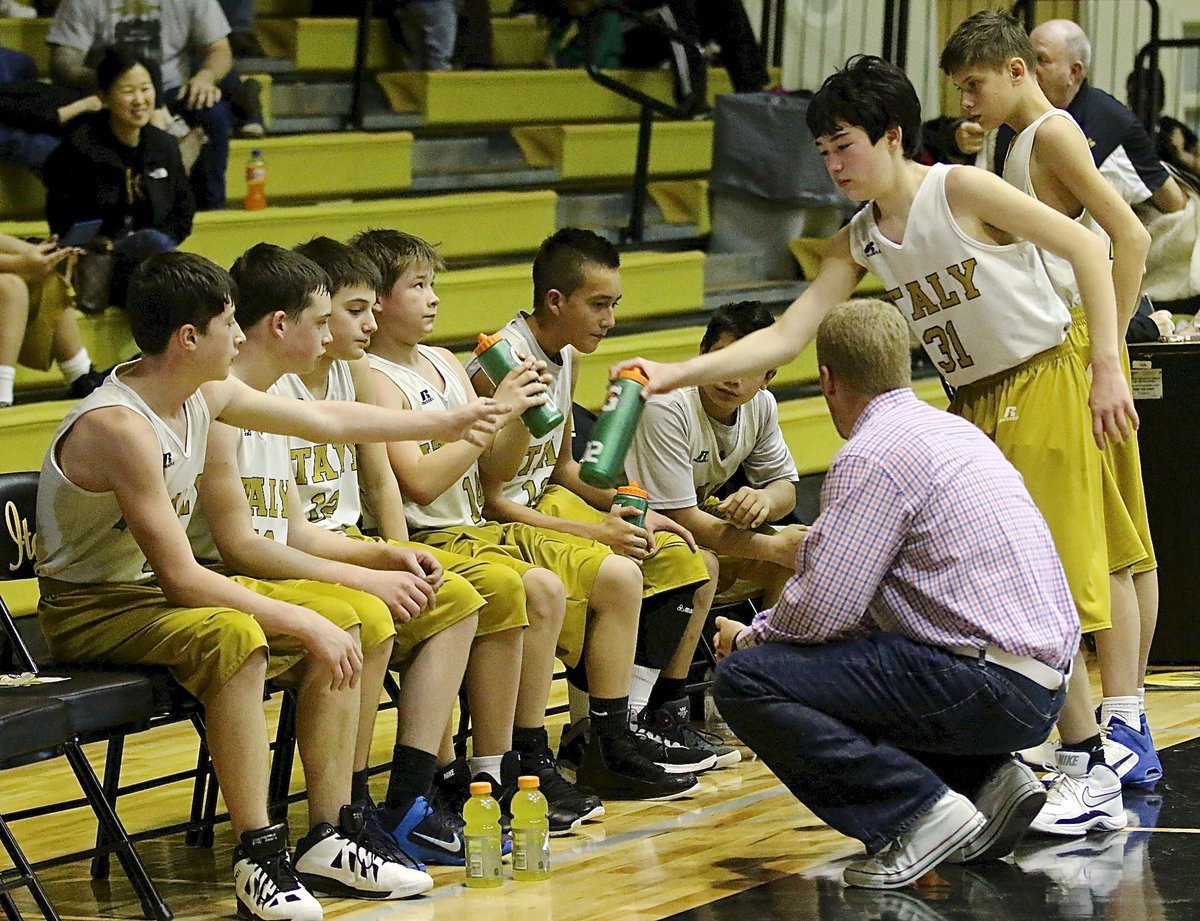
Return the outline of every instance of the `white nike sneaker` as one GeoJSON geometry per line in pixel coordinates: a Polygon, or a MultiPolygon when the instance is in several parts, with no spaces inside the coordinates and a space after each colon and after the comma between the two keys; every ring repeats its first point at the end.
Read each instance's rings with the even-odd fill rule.
{"type": "Polygon", "coordinates": [[[846,885],[876,889],[894,889],[912,883],[971,840],[986,825],[986,819],[966,797],[949,790],[926,813],[919,818],[898,838],[882,850],[866,859],[852,862],[846,866],[843,875],[846,885]]]}
{"type": "Polygon", "coordinates": [[[1115,772],[1104,763],[1093,765],[1081,778],[1065,773],[1056,774],[1050,783],[1045,804],[1030,826],[1033,831],[1054,835],[1081,836],[1094,828],[1109,831],[1123,828],[1128,824],[1123,804],[1121,784],[1115,772]]]}
{"type": "MultiPolygon", "coordinates": [[[[402,899],[418,895],[433,887],[433,879],[428,873],[400,863],[390,855],[378,853],[366,844],[360,835],[355,841],[349,829],[337,830],[327,823],[320,823],[296,844],[296,871],[300,879],[313,890],[346,898],[381,900],[402,899]]],[[[346,825],[348,807],[344,807],[341,824],[346,825]]]]}
{"type": "Polygon", "coordinates": [[[1014,757],[1019,762],[1038,772],[1052,772],[1056,770],[1056,756],[1062,745],[1060,739],[1054,739],[1035,746],[1015,752],[1014,757]]]}
{"type": "Polygon", "coordinates": [[[284,822],[243,833],[233,855],[233,869],[238,917],[260,921],[323,921],[322,907],[301,882],[292,866],[287,849],[287,827],[284,822]]]}

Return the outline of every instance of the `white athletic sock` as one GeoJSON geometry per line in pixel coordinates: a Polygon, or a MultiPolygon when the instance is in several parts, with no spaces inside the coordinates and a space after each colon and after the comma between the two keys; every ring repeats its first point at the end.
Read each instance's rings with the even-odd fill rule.
{"type": "Polygon", "coordinates": [[[1145,698],[1146,690],[1144,686],[1137,688],[1138,703],[1139,707],[1139,714],[1145,714],[1145,698]]]}
{"type": "Polygon", "coordinates": [[[1111,716],[1117,716],[1128,725],[1135,729],[1140,729],[1140,714],[1138,696],[1110,697],[1103,698],[1101,704],[1101,726],[1107,725],[1111,716]]]}
{"type": "Polygon", "coordinates": [[[629,698],[630,708],[635,717],[647,706],[650,696],[660,674],[660,670],[634,664],[632,668],[632,674],[629,698]]]}
{"type": "Polygon", "coordinates": [[[15,375],[15,368],[11,366],[0,365],[0,405],[12,404],[14,396],[13,391],[15,375]]]}
{"type": "Polygon", "coordinates": [[[588,693],[568,682],[568,699],[570,720],[572,725],[576,724],[582,719],[588,717],[590,710],[588,693]]]}
{"type": "Polygon", "coordinates": [[[71,358],[58,363],[59,369],[67,383],[70,384],[88,372],[91,368],[91,360],[86,347],[82,349],[71,358]]]}
{"type": "Polygon", "coordinates": [[[474,756],[467,759],[472,778],[484,772],[499,782],[503,755],[494,755],[492,756],[474,756]]]}

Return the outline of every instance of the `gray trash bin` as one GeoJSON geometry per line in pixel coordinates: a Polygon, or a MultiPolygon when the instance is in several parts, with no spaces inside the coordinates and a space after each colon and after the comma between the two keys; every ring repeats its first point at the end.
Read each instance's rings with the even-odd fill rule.
{"type": "Polygon", "coordinates": [[[797,266],[787,247],[790,240],[802,237],[829,237],[840,227],[851,206],[829,178],[805,122],[808,99],[771,93],[749,93],[718,96],[715,109],[713,163],[710,185],[713,207],[711,253],[760,253],[769,278],[795,278],[797,266]]]}

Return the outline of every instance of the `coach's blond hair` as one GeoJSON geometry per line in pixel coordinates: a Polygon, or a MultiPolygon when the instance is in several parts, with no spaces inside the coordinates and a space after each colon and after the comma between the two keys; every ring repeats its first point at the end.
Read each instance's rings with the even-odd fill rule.
{"type": "Polygon", "coordinates": [[[877,299],[863,299],[845,302],[833,308],[820,324],[816,338],[817,362],[826,367],[838,384],[863,395],[874,396],[911,385],[911,359],[907,324],[895,306],[877,299]]]}

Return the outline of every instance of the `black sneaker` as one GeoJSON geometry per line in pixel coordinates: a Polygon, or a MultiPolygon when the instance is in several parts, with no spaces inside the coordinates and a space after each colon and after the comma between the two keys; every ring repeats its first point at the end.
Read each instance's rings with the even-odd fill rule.
{"type": "Polygon", "coordinates": [[[582,792],[559,773],[556,760],[548,747],[540,751],[521,754],[521,774],[535,776],[539,778],[539,787],[551,807],[558,807],[575,814],[583,821],[595,821],[606,815],[603,803],[598,796],[582,792]]]}
{"type": "Polygon", "coordinates": [[[640,722],[631,711],[631,726],[634,737],[640,749],[646,757],[669,773],[699,773],[713,768],[716,764],[716,757],[713,753],[694,748],[679,741],[661,734],[655,729],[640,722]]]}
{"type": "Polygon", "coordinates": [[[323,913],[321,906],[300,880],[292,865],[287,848],[287,823],[278,823],[262,828],[243,832],[233,854],[233,870],[238,917],[263,921],[322,921],[323,913]]]}
{"type": "Polygon", "coordinates": [[[108,376],[109,372],[95,369],[90,370],[74,380],[68,387],[68,398],[73,399],[81,399],[89,395],[103,383],[108,376]]]}
{"type": "Polygon", "coordinates": [[[590,718],[584,717],[575,723],[564,728],[560,740],[557,760],[559,765],[573,772],[577,772],[582,762],[591,733],[590,718]]]}
{"type": "Polygon", "coordinates": [[[429,799],[430,806],[436,811],[444,814],[447,821],[453,822],[456,818],[460,831],[464,823],[461,818],[464,804],[470,796],[469,787],[471,780],[470,770],[466,758],[458,758],[436,771],[429,799]]]}
{"type": "Polygon", "coordinates": [[[670,742],[694,751],[714,756],[714,768],[723,768],[739,763],[741,759],[741,752],[735,747],[722,743],[719,736],[696,729],[689,724],[690,704],[687,697],[668,702],[653,711],[645,709],[638,716],[639,724],[670,742]]]}
{"type": "Polygon", "coordinates": [[[593,735],[586,745],[582,761],[576,775],[576,782],[580,788],[607,799],[618,800],[670,800],[689,795],[700,789],[694,773],[669,773],[644,755],[637,738],[632,731],[624,731],[605,738],[593,735]]]}
{"type": "Polygon", "coordinates": [[[345,898],[381,900],[402,899],[418,895],[432,888],[433,880],[426,872],[411,867],[411,862],[406,856],[401,863],[378,853],[352,838],[356,826],[361,830],[360,816],[343,809],[340,824],[348,827],[347,834],[327,823],[319,823],[297,843],[295,869],[302,882],[312,890],[345,898]]]}

